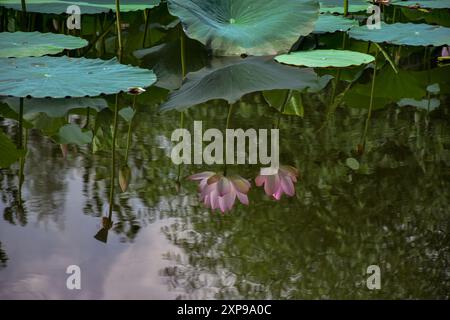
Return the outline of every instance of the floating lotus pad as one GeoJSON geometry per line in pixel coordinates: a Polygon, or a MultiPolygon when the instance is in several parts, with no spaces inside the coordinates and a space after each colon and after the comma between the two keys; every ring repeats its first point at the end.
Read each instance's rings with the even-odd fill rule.
{"type": "Polygon", "coordinates": [[[340,16],[325,14],[320,14],[318,19],[315,25],[314,33],[332,33],[338,31],[344,32],[354,27],[359,25],[358,21],[340,16]]]}
{"type": "Polygon", "coordinates": [[[405,1],[393,2],[392,4],[406,7],[417,8],[440,9],[450,8],[450,0],[420,0],[418,1],[405,1]]]}
{"type": "Polygon", "coordinates": [[[0,58],[17,57],[23,57],[40,56],[48,54],[57,54],[66,49],[75,49],[85,47],[89,43],[84,39],[77,37],[60,34],[33,32],[0,32],[0,58]]]}
{"type": "Polygon", "coordinates": [[[380,29],[369,30],[365,25],[363,26],[352,28],[349,32],[350,37],[359,40],[370,41],[380,43],[388,43],[398,45],[423,46],[435,46],[450,45],[450,28],[425,24],[403,23],[388,24],[382,23],[380,29]]]}
{"type": "Polygon", "coordinates": [[[299,89],[297,90],[323,88],[324,84],[323,78],[328,82],[331,77],[325,76],[320,79],[312,69],[290,67],[277,63],[270,57],[250,57],[245,59],[235,58],[229,58],[223,59],[213,62],[214,66],[204,68],[196,72],[189,73],[181,88],[171,94],[168,101],[161,106],[162,110],[166,111],[174,109],[181,109],[195,105],[215,99],[222,99],[232,103],[238,101],[243,95],[254,92],[267,90],[282,89],[299,89]]]}
{"type": "MultiPolygon", "coordinates": [[[[115,11],[115,0],[33,0],[26,0],[26,7],[28,12],[32,12],[54,14],[66,13],[68,7],[72,5],[76,5],[80,7],[81,14],[96,14],[111,11],[115,11]]],[[[148,9],[158,6],[161,0],[120,0],[120,11],[123,12],[134,11],[148,9]]],[[[17,10],[21,10],[21,0],[1,0],[0,6],[17,10]]]]}
{"type": "Polygon", "coordinates": [[[314,28],[314,24],[317,19],[319,8],[316,0],[291,0],[287,1],[275,0],[256,1],[252,0],[213,0],[209,1],[199,0],[168,0],[168,7],[171,14],[179,17],[188,36],[212,48],[216,55],[221,55],[225,56],[245,54],[252,55],[273,55],[288,51],[300,36],[304,36],[312,32],[314,28]]]}
{"type": "Polygon", "coordinates": [[[102,94],[111,94],[127,90],[132,87],[148,87],[156,81],[156,77],[152,71],[118,63],[116,59],[106,60],[94,59],[42,56],[44,57],[8,58],[0,58],[0,95],[20,97],[31,97],[40,98],[49,97],[54,98],[96,96],[102,94]]]}
{"type": "MultiPolygon", "coordinates": [[[[324,1],[320,1],[320,12],[323,13],[336,13],[343,14],[344,12],[344,0],[322,0],[324,1]]],[[[348,11],[350,13],[354,13],[364,11],[366,11],[369,6],[372,5],[365,0],[349,0],[349,4],[348,11]]]]}
{"type": "Polygon", "coordinates": [[[298,66],[315,67],[345,67],[365,64],[375,61],[374,57],[370,55],[358,52],[345,50],[338,50],[330,49],[328,50],[322,50],[300,51],[282,55],[275,57],[275,60],[281,63],[298,66]]]}

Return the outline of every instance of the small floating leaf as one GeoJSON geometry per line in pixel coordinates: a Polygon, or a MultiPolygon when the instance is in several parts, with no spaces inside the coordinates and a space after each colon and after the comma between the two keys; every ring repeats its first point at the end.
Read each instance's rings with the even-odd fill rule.
{"type": "Polygon", "coordinates": [[[366,54],[354,51],[328,49],[330,50],[315,50],[294,52],[289,54],[282,55],[275,57],[275,60],[281,63],[298,66],[317,67],[346,67],[356,65],[366,64],[374,61],[375,59],[373,56],[366,54]]]}
{"type": "Polygon", "coordinates": [[[61,52],[65,49],[75,49],[85,47],[89,42],[81,38],[67,35],[50,33],[30,32],[0,32],[0,58],[19,57],[35,57],[50,54],[57,54],[61,52]]]}
{"type": "Polygon", "coordinates": [[[346,165],[351,169],[355,171],[359,170],[360,166],[360,164],[357,159],[353,158],[347,158],[346,161],[346,165]]]}
{"type": "Polygon", "coordinates": [[[315,25],[314,33],[332,33],[338,31],[345,32],[352,28],[359,25],[358,21],[351,19],[346,18],[342,16],[339,16],[327,14],[320,14],[318,19],[315,25]]]}

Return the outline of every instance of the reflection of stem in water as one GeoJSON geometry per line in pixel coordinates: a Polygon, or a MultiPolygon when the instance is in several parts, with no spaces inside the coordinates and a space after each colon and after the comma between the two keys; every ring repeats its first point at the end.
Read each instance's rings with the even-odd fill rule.
{"type": "Polygon", "coordinates": [[[118,50],[119,54],[119,58],[121,56],[123,48],[122,44],[121,29],[120,7],[120,0],[115,0],[116,8],[116,25],[117,29],[118,45],[119,49],[118,50]]]}
{"type": "MultiPolygon", "coordinates": [[[[181,27],[180,28],[180,50],[182,78],[183,80],[186,74],[186,66],[185,45],[185,38],[184,33],[181,27]]],[[[181,111],[180,116],[180,128],[184,128],[184,111],[181,111]]],[[[177,170],[177,180],[178,184],[180,182],[181,172],[181,164],[179,164],[177,170]]]]}
{"type": "MultiPolygon", "coordinates": [[[[183,129],[184,127],[184,112],[181,112],[180,115],[180,128],[183,129]]],[[[178,184],[180,182],[181,174],[181,164],[179,164],[177,170],[177,180],[178,184]]]]}
{"type": "MultiPolygon", "coordinates": [[[[144,12],[144,21],[145,19],[144,27],[144,31],[142,47],[145,48],[146,41],[148,32],[149,22],[150,21],[149,14],[150,14],[148,9],[145,9],[144,12]]],[[[151,38],[150,40],[150,46],[151,44],[151,38]]],[[[149,37],[150,39],[150,35],[149,33],[149,37]]]]}
{"type": "Polygon", "coordinates": [[[20,102],[18,120],[19,125],[18,132],[18,148],[21,149],[22,149],[22,145],[23,123],[23,112],[24,102],[24,98],[20,98],[20,102]]]}
{"type": "Polygon", "coordinates": [[[132,117],[129,122],[127,137],[127,141],[125,159],[125,163],[129,162],[128,161],[129,154],[129,150],[131,143],[131,138],[132,124],[134,117],[136,110],[135,112],[135,107],[137,95],[134,95],[133,98],[133,103],[132,108],[134,113],[132,117]]]}
{"type": "Polygon", "coordinates": [[[377,51],[377,53],[375,57],[374,68],[372,81],[370,98],[369,109],[366,121],[363,135],[361,144],[363,152],[365,149],[366,139],[369,125],[372,113],[373,105],[373,99],[374,95],[375,85],[377,70],[377,64],[376,60],[378,56],[379,51],[377,51]]]}
{"type": "Polygon", "coordinates": [[[111,171],[111,181],[110,185],[109,206],[109,214],[108,219],[112,220],[112,215],[114,196],[115,181],[116,151],[116,142],[117,132],[118,112],[118,108],[119,94],[116,94],[115,105],[114,110],[113,135],[112,140],[111,171]]]}
{"type": "Polygon", "coordinates": [[[22,27],[24,32],[28,31],[27,30],[27,26],[26,13],[27,13],[26,4],[25,0],[21,0],[22,17],[22,27]]]}
{"type": "MultiPolygon", "coordinates": [[[[231,119],[232,114],[235,104],[236,103],[230,103],[226,122],[226,130],[229,129],[230,129],[231,119]]],[[[227,164],[225,160],[224,162],[224,176],[228,175],[227,174],[227,164]]],[[[228,151],[226,147],[225,148],[225,159],[227,159],[227,151],[228,151]]]]}
{"type": "MultiPolygon", "coordinates": [[[[24,169],[26,153],[27,152],[23,152],[25,153],[20,157],[19,164],[19,181],[18,192],[19,202],[18,200],[19,206],[22,206],[22,188],[24,181],[24,169]]],[[[26,151],[27,147],[28,137],[28,131],[29,130],[25,129],[25,140],[24,144],[25,150],[26,151]]]]}

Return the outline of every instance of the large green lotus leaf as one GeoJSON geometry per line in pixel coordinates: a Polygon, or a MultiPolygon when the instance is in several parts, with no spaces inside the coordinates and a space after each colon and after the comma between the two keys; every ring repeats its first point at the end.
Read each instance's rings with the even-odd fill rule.
{"type": "MultiPolygon", "coordinates": [[[[344,0],[324,0],[320,1],[320,12],[325,13],[336,13],[343,14],[344,12],[344,0]]],[[[366,11],[368,7],[370,4],[365,0],[349,0],[349,4],[348,11],[349,13],[353,13],[357,12],[366,11]]]]}
{"type": "Polygon", "coordinates": [[[50,33],[30,32],[0,32],[0,58],[17,57],[31,57],[40,56],[48,54],[57,54],[66,49],[74,49],[81,48],[89,44],[87,40],[81,38],[67,35],[50,33]]]}
{"type": "Polygon", "coordinates": [[[380,43],[388,43],[398,45],[423,46],[435,46],[450,45],[450,28],[425,24],[401,23],[397,23],[391,24],[381,23],[381,28],[370,30],[365,25],[353,28],[349,32],[350,37],[355,39],[380,43]]]}
{"type": "Polygon", "coordinates": [[[418,0],[414,1],[398,1],[391,4],[395,5],[416,8],[442,9],[449,8],[450,8],[450,0],[418,0]]]}
{"type": "Polygon", "coordinates": [[[193,0],[189,1],[183,0],[167,0],[170,13],[180,18],[186,33],[189,37],[197,40],[211,48],[218,55],[225,56],[245,54],[252,55],[272,55],[288,51],[300,36],[305,36],[313,31],[315,21],[317,20],[319,7],[317,0],[266,0],[262,1],[248,0],[193,0]]]}
{"type": "Polygon", "coordinates": [[[0,95],[19,97],[29,97],[42,98],[49,97],[54,98],[96,96],[103,94],[111,94],[127,90],[132,87],[148,87],[156,81],[156,77],[152,71],[118,63],[116,59],[107,60],[93,59],[43,56],[31,58],[0,58],[0,95]]]}
{"type": "Polygon", "coordinates": [[[332,33],[338,31],[345,32],[354,27],[359,25],[358,21],[353,19],[349,19],[339,15],[338,16],[329,14],[320,14],[318,19],[315,25],[314,33],[332,33]]]}
{"type": "MultiPolygon", "coordinates": [[[[79,5],[81,14],[96,14],[111,11],[115,11],[115,0],[37,0],[26,0],[26,8],[28,12],[56,14],[66,13],[68,7],[72,5],[79,5]]],[[[160,0],[120,0],[120,11],[124,12],[148,9],[159,5],[160,0]]],[[[17,10],[21,10],[21,0],[0,0],[0,6],[11,8],[17,10]]]]}
{"type": "Polygon", "coordinates": [[[329,49],[327,50],[320,50],[300,51],[282,55],[275,57],[275,60],[281,63],[291,65],[311,67],[345,67],[366,64],[374,61],[375,59],[373,56],[355,51],[329,49]]]}
{"type": "MultiPolygon", "coordinates": [[[[101,98],[62,98],[56,99],[36,98],[31,99],[25,99],[24,102],[23,111],[24,115],[42,112],[47,114],[50,117],[64,117],[70,110],[77,109],[83,109],[90,108],[98,112],[103,109],[108,107],[106,100],[101,98]]],[[[8,104],[11,109],[18,113],[20,105],[20,99],[18,98],[9,97],[7,98],[0,99],[1,102],[8,104]]]]}
{"type": "Polygon", "coordinates": [[[24,155],[24,151],[22,150],[18,150],[14,144],[9,138],[8,136],[3,133],[4,132],[0,130],[0,168],[6,168],[8,167],[15,162],[22,156],[24,155]]]}
{"type": "Polygon", "coordinates": [[[294,89],[303,90],[309,88],[314,88],[324,85],[312,69],[299,68],[282,65],[275,62],[271,57],[250,57],[245,59],[237,58],[224,58],[213,61],[211,67],[206,67],[196,72],[188,74],[181,88],[171,94],[168,101],[161,106],[161,109],[165,111],[175,109],[181,109],[215,99],[222,99],[232,103],[236,102],[244,95],[248,93],[266,90],[281,89],[294,89]]]}

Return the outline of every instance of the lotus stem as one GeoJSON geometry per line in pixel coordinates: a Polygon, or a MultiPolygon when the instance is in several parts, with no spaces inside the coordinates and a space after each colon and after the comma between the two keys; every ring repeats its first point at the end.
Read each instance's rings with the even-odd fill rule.
{"type": "Polygon", "coordinates": [[[116,153],[116,144],[117,132],[118,114],[118,110],[119,94],[116,94],[114,112],[113,128],[112,147],[111,170],[111,182],[109,198],[109,215],[108,217],[111,221],[112,217],[113,205],[114,197],[115,181],[116,153]]]}
{"type": "MultiPolygon", "coordinates": [[[[84,51],[84,55],[86,55],[94,46],[98,41],[102,41],[106,35],[110,32],[115,23],[114,21],[108,25],[106,29],[104,29],[100,35],[90,43],[86,49],[84,51]]],[[[100,22],[100,26],[102,26],[101,20],[100,22]]],[[[103,42],[102,45],[103,47],[103,42]]]]}
{"type": "Polygon", "coordinates": [[[149,21],[149,11],[150,10],[146,9],[144,11],[144,18],[145,22],[144,25],[145,25],[144,29],[143,42],[142,47],[145,48],[146,40],[148,31],[149,21]]]}
{"type": "Polygon", "coordinates": [[[349,5],[349,1],[348,0],[344,0],[344,16],[348,16],[349,5]]]}
{"type": "MultiPolygon", "coordinates": [[[[24,181],[24,172],[25,158],[26,154],[24,154],[24,155],[20,157],[19,164],[19,184],[18,189],[19,201],[18,201],[20,206],[22,206],[22,197],[21,199],[22,192],[22,188],[24,181]]],[[[26,128],[25,133],[25,141],[24,145],[26,150],[28,134],[28,130],[26,128]]]]}
{"type": "Polygon", "coordinates": [[[185,41],[185,37],[182,28],[180,28],[180,50],[181,58],[182,76],[183,80],[186,75],[186,58],[185,41]]]}
{"type": "MultiPolygon", "coordinates": [[[[180,128],[183,129],[184,127],[184,112],[181,112],[180,115],[180,128]]],[[[181,173],[181,164],[179,164],[177,170],[177,183],[181,182],[180,181],[181,173]]]]}
{"type": "Polygon", "coordinates": [[[375,57],[374,69],[372,81],[370,99],[369,105],[369,109],[366,121],[361,145],[362,145],[362,151],[366,150],[365,149],[366,142],[366,138],[370,121],[372,113],[373,105],[373,100],[375,88],[377,69],[377,65],[376,60],[378,56],[379,51],[377,51],[377,53],[375,57]]]}
{"type": "Polygon", "coordinates": [[[120,8],[120,0],[115,0],[116,8],[116,22],[117,32],[119,52],[119,57],[121,57],[122,51],[123,50],[121,32],[121,27],[120,8]]]}

